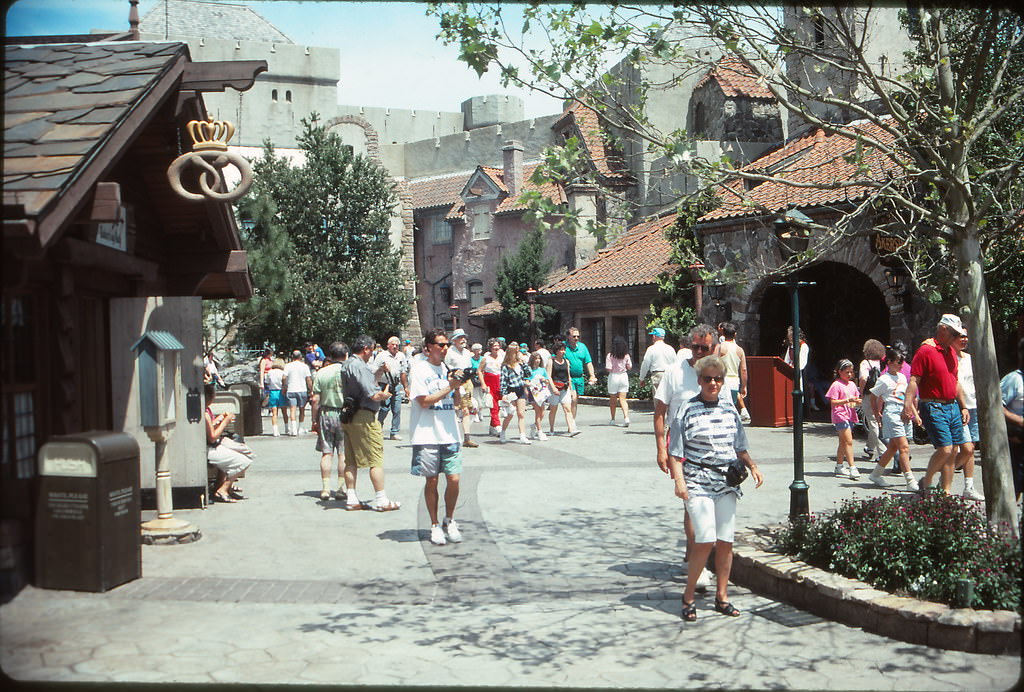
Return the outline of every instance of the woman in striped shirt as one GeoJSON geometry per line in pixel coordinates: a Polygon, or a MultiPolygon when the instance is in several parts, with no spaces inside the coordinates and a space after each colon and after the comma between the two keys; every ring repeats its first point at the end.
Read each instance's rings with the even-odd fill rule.
{"type": "Polygon", "coordinates": [[[725,378],[725,362],[718,356],[707,356],[694,363],[701,392],[682,406],[671,424],[669,458],[676,495],[684,500],[694,531],[694,545],[689,546],[687,585],[683,597],[682,618],[687,621],[696,621],[695,593],[697,580],[714,545],[715,549],[716,594],[715,611],[734,618],[741,613],[728,600],[727,589],[732,560],[732,545],[734,538],[736,501],[742,494],[740,487],[726,485],[726,470],[737,458],[747,467],[757,488],[763,483],[763,477],[747,451],[747,439],[738,412],[730,401],[719,399],[725,378]]]}

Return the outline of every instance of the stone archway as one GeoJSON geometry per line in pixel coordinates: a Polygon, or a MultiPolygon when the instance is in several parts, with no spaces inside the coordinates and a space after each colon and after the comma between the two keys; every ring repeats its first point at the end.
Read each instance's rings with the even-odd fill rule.
{"type": "MultiPolygon", "coordinates": [[[[833,366],[841,358],[849,358],[856,363],[861,360],[861,349],[865,339],[874,338],[888,344],[890,339],[890,312],[885,296],[869,277],[854,267],[838,262],[828,261],[801,270],[795,275],[799,280],[816,284],[800,290],[801,327],[805,333],[811,350],[810,360],[822,379],[831,378],[833,366]]],[[[760,328],[757,341],[751,343],[757,353],[764,355],[781,355],[785,334],[791,322],[791,300],[789,290],[768,280],[762,283],[760,299],[756,311],[760,328]]]]}

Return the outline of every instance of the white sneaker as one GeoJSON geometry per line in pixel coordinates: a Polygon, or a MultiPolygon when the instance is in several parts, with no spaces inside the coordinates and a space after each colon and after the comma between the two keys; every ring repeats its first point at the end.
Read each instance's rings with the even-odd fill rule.
{"type": "Polygon", "coordinates": [[[966,499],[978,501],[981,501],[985,499],[983,494],[979,493],[975,488],[971,487],[965,487],[961,495],[966,499]]]}
{"type": "Polygon", "coordinates": [[[491,427],[488,433],[492,436],[499,436],[502,430],[500,427],[491,427]]]}
{"type": "Polygon", "coordinates": [[[273,435],[274,437],[278,437],[280,436],[280,432],[278,428],[276,427],[277,426],[273,427],[273,435]]]}
{"type": "Polygon", "coordinates": [[[744,408],[740,415],[740,419],[743,424],[751,424],[751,418],[748,410],[744,408]]]}
{"type": "Polygon", "coordinates": [[[834,471],[834,477],[842,477],[849,478],[849,472],[844,464],[836,464],[834,471]]]}
{"type": "Polygon", "coordinates": [[[630,421],[628,418],[623,420],[623,427],[628,428],[630,427],[630,421]]]}
{"type": "Polygon", "coordinates": [[[917,480],[911,475],[911,476],[905,478],[906,488],[913,492],[919,492],[919,485],[917,480]]]}
{"type": "Polygon", "coordinates": [[[710,573],[704,567],[698,577],[696,583],[696,591],[704,592],[711,583],[710,573]]]}
{"type": "Polygon", "coordinates": [[[616,419],[610,419],[609,425],[612,426],[616,426],[618,425],[615,420],[616,419]]]}
{"type": "Polygon", "coordinates": [[[855,480],[860,478],[860,474],[859,469],[855,466],[851,466],[853,467],[848,467],[848,474],[850,478],[855,480]]]}
{"type": "Polygon", "coordinates": [[[507,443],[507,435],[505,430],[501,430],[500,432],[499,439],[501,444],[503,444],[507,443]]]}
{"type": "Polygon", "coordinates": [[[306,434],[306,430],[304,428],[300,427],[297,430],[297,436],[302,436],[302,435],[306,434]]]}
{"type": "Polygon", "coordinates": [[[870,481],[879,487],[887,487],[887,483],[883,477],[881,473],[878,473],[878,469],[876,465],[876,468],[870,473],[868,477],[870,481]]]}
{"type": "Polygon", "coordinates": [[[430,532],[430,540],[432,544],[440,546],[446,544],[446,539],[442,527],[438,525],[432,525],[430,532]]]}
{"type": "Polygon", "coordinates": [[[525,435],[521,435],[518,441],[522,444],[528,445],[532,444],[532,441],[525,435]]]}
{"type": "Polygon", "coordinates": [[[447,533],[447,537],[450,542],[459,543],[462,541],[462,536],[457,523],[454,519],[444,525],[444,529],[447,533]]]}
{"type": "Polygon", "coordinates": [[[537,439],[540,441],[546,441],[548,438],[546,434],[541,430],[538,430],[537,435],[537,439]]]}

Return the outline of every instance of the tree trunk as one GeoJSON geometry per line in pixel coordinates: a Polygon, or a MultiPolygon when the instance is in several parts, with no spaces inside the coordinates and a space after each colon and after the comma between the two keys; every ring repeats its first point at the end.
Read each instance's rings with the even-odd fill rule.
{"type": "Polygon", "coordinates": [[[955,247],[959,268],[959,295],[970,338],[974,377],[976,387],[980,432],[984,490],[987,518],[992,525],[1016,537],[1018,533],[1018,523],[1009,454],[1007,431],[1002,410],[1002,402],[999,387],[999,376],[994,339],[982,267],[981,249],[974,229],[970,229],[955,247]]]}

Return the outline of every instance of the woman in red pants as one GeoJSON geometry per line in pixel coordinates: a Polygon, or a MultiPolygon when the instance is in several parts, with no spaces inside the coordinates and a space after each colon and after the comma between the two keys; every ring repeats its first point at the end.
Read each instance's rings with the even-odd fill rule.
{"type": "Polygon", "coordinates": [[[495,338],[490,338],[488,342],[488,352],[482,356],[478,370],[483,392],[490,395],[490,428],[489,432],[493,437],[499,434],[501,424],[498,404],[500,397],[500,370],[504,355],[501,349],[500,342],[495,338]]]}

